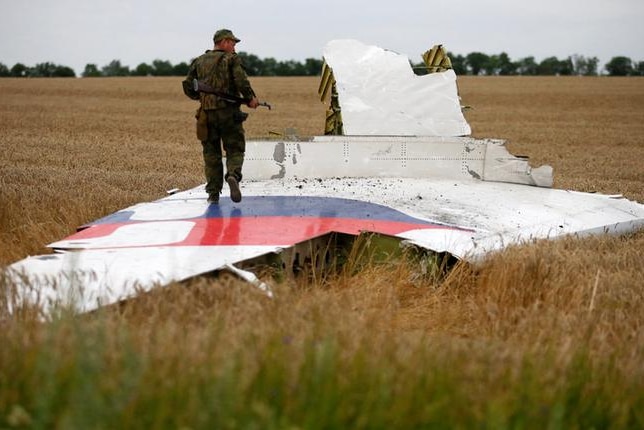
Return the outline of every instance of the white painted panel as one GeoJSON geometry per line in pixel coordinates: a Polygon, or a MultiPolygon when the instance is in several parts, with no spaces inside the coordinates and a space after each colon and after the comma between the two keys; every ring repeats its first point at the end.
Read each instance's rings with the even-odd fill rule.
{"type": "Polygon", "coordinates": [[[456,85],[456,76],[452,70],[420,76],[415,75],[406,56],[374,46],[366,45],[356,40],[333,40],[326,45],[323,52],[324,59],[333,70],[340,103],[345,135],[454,136],[470,135],[471,130],[462,113],[456,85]]]}
{"type": "MultiPolygon", "coordinates": [[[[77,249],[139,246],[144,243],[148,246],[153,246],[168,245],[185,240],[188,235],[191,231],[195,223],[190,221],[156,221],[152,222],[139,223],[120,226],[110,234],[105,236],[92,238],[80,239],[72,241],[59,241],[48,245],[53,248],[77,249]]],[[[156,207],[150,203],[149,207],[156,207]]],[[[157,210],[162,209],[157,206],[157,210]]]]}
{"type": "Polygon", "coordinates": [[[473,178],[483,180],[516,183],[550,187],[552,183],[552,169],[546,165],[538,170],[531,167],[527,159],[516,157],[508,152],[503,140],[487,139],[475,139],[466,137],[398,136],[327,136],[315,138],[311,141],[247,141],[244,178],[258,180],[295,177],[299,178],[366,177],[390,177],[413,178],[450,179],[460,180],[473,178]]]}
{"type": "Polygon", "coordinates": [[[88,311],[132,297],[143,291],[147,291],[156,285],[163,285],[220,269],[227,265],[279,250],[274,246],[197,246],[195,247],[153,247],[73,251],[42,256],[30,257],[10,266],[8,272],[13,279],[24,301],[33,304],[40,304],[46,312],[54,305],[71,306],[79,312],[88,311]]]}

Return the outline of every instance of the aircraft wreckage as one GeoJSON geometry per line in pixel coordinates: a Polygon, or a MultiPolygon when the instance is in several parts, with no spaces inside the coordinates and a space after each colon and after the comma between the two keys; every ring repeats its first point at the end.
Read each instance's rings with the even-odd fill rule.
{"type": "Polygon", "coordinates": [[[325,63],[319,90],[322,100],[329,103],[326,120],[326,135],[304,140],[247,141],[243,202],[235,203],[223,198],[218,205],[209,205],[203,185],[153,201],[137,204],[80,227],[75,234],[49,245],[56,253],[29,257],[7,268],[22,301],[48,308],[53,304],[71,306],[82,313],[129,298],[152,287],[224,270],[233,272],[271,293],[252,271],[253,263],[279,260],[283,269],[293,272],[307,264],[316,268],[328,263],[329,254],[340,237],[355,237],[363,232],[396,239],[397,246],[409,246],[473,261],[511,244],[563,236],[630,232],[644,226],[644,205],[616,196],[552,189],[553,180],[551,167],[530,168],[527,158],[512,156],[499,139],[474,139],[462,112],[454,73],[440,44],[423,55],[430,74],[416,77],[406,56],[351,40],[335,40],[324,48],[325,63]]]}

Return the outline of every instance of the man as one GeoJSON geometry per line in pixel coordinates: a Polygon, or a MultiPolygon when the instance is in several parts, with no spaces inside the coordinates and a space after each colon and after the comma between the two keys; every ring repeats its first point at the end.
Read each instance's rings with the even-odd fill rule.
{"type": "Polygon", "coordinates": [[[221,29],[214,33],[214,49],[207,51],[192,62],[187,76],[183,83],[184,93],[192,99],[200,101],[201,105],[197,112],[197,135],[202,144],[208,201],[213,204],[218,204],[224,178],[229,185],[231,201],[238,202],[242,199],[239,183],[242,179],[242,168],[245,150],[245,137],[242,123],[248,115],[240,110],[240,104],[227,97],[248,99],[247,106],[254,109],[258,106],[259,102],[250,84],[240,59],[235,52],[235,44],[241,41],[228,29],[221,29]],[[213,88],[217,94],[194,91],[192,82],[195,78],[213,88]],[[226,156],[226,172],[224,176],[222,161],[222,141],[226,156]]]}

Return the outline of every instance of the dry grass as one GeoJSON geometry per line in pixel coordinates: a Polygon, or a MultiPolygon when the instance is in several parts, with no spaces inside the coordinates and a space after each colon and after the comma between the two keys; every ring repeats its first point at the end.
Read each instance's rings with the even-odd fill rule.
{"type": "Polygon", "coordinates": [[[475,77],[463,77],[459,82],[463,102],[474,107],[466,114],[473,127],[473,134],[478,137],[500,137],[510,140],[509,148],[513,154],[530,156],[533,165],[551,164],[555,172],[555,187],[611,194],[621,193],[631,199],[644,202],[644,154],[642,112],[644,104],[644,79],[560,77],[554,78],[498,77],[482,80],[475,77]]]}
{"type": "MultiPolygon", "coordinates": [[[[394,261],[355,274],[346,273],[323,285],[291,282],[277,286],[277,300],[269,301],[252,289],[230,280],[200,280],[151,293],[124,308],[46,327],[21,314],[4,323],[5,346],[0,352],[0,425],[34,419],[35,393],[46,391],[38,378],[48,380],[53,398],[61,388],[95,401],[95,411],[110,411],[98,399],[122,389],[127,406],[111,405],[121,423],[140,428],[193,423],[217,421],[205,413],[210,398],[235,396],[258,421],[311,428],[345,424],[356,428],[406,424],[402,427],[451,423],[455,426],[598,427],[628,428],[644,425],[644,258],[644,231],[623,237],[572,238],[511,248],[489,258],[480,268],[459,265],[443,280],[422,279],[410,265],[394,261]],[[73,388],[83,369],[97,386],[73,388]],[[343,406],[329,407],[328,391],[338,392],[343,406]],[[305,406],[307,401],[320,405],[319,416],[305,406]],[[170,397],[155,397],[173,387],[170,397]],[[360,404],[366,413],[347,409],[360,404]],[[50,375],[43,363],[55,363],[50,375]],[[146,407],[158,413],[149,418],[146,407]]],[[[193,136],[193,103],[182,96],[179,79],[161,78],[98,79],[0,79],[0,147],[0,264],[7,264],[30,254],[47,252],[43,245],[72,233],[77,226],[137,202],[159,198],[167,188],[190,188],[202,182],[201,148],[193,136]]],[[[458,81],[463,103],[474,107],[466,114],[476,137],[508,138],[511,153],[531,156],[532,165],[552,164],[556,187],[623,195],[644,202],[644,78],[595,78],[463,77],[458,81]]],[[[246,124],[249,137],[261,137],[293,127],[302,135],[321,134],[325,107],[316,100],[317,79],[310,78],[254,78],[255,89],[275,110],[256,110],[246,124]]],[[[42,418],[41,424],[80,418],[53,399],[49,411],[64,418],[42,418]]],[[[235,419],[240,411],[232,399],[225,412],[235,419]]]]}

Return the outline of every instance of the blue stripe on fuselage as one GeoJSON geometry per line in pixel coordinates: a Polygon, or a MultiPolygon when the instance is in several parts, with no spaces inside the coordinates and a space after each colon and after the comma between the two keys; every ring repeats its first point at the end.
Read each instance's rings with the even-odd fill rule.
{"type": "MultiPolygon", "coordinates": [[[[387,206],[358,200],[329,197],[303,196],[245,196],[241,203],[235,204],[223,196],[218,205],[209,205],[202,215],[189,219],[203,218],[258,217],[272,216],[283,217],[347,218],[402,222],[423,225],[441,225],[441,224],[418,219],[387,206]]],[[[134,211],[130,210],[123,210],[99,219],[84,226],[103,224],[126,223],[131,221],[134,211]]],[[[159,218],[166,220],[165,216],[159,218]]],[[[160,206],[159,211],[163,210],[160,206]]]]}

